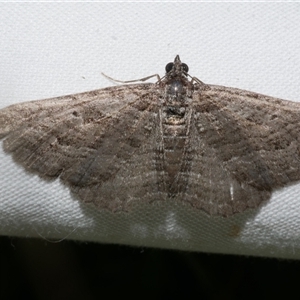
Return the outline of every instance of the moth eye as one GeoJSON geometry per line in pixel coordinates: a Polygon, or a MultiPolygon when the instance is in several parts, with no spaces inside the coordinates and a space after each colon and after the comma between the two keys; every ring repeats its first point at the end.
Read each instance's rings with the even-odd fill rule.
{"type": "Polygon", "coordinates": [[[182,63],[182,67],[184,72],[188,73],[189,69],[188,65],[184,63],[182,63]]]}
{"type": "Polygon", "coordinates": [[[166,72],[168,73],[173,69],[174,63],[171,62],[167,64],[165,68],[166,72]]]}

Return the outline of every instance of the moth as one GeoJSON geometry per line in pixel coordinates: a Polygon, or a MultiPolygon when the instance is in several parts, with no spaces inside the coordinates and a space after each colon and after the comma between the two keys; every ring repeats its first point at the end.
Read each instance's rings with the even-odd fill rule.
{"type": "MultiPolygon", "coordinates": [[[[167,200],[184,203],[214,216],[230,216],[258,206],[269,199],[273,191],[286,185],[300,180],[300,104],[234,88],[207,84],[188,74],[189,68],[177,55],[174,60],[166,65],[166,74],[155,83],[128,84],[60,97],[16,104],[0,110],[0,134],[5,152],[12,155],[14,161],[30,172],[38,174],[42,178],[48,180],[59,178],[70,190],[72,195],[84,202],[93,203],[98,209],[107,209],[113,212],[130,210],[133,205],[167,200]]],[[[150,76],[140,80],[146,81],[150,76]]]]}

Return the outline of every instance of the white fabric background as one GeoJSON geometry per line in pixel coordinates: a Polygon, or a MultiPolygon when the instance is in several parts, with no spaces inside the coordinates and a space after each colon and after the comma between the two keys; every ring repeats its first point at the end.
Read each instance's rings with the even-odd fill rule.
{"type": "MultiPolygon", "coordinates": [[[[190,74],[207,83],[236,87],[295,101],[300,101],[300,4],[290,3],[70,3],[0,3],[0,108],[15,103],[87,91],[113,85],[101,75],[101,71],[120,80],[138,79],[155,73],[164,74],[164,66],[178,54],[190,67],[190,74]]],[[[128,214],[113,214],[81,204],[71,198],[68,190],[57,181],[46,183],[13,163],[10,156],[4,154],[1,147],[0,158],[0,234],[7,235],[80,240],[148,246],[186,250],[293,258],[300,258],[300,185],[295,185],[276,192],[270,201],[260,209],[226,219],[214,218],[185,206],[163,203],[139,208],[128,214]]]]}

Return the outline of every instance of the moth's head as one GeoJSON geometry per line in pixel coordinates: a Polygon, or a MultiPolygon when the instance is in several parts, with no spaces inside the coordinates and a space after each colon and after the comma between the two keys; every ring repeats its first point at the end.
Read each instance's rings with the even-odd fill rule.
{"type": "Polygon", "coordinates": [[[179,55],[177,55],[174,60],[174,62],[171,62],[167,64],[165,68],[166,72],[166,75],[173,77],[180,76],[187,76],[189,69],[187,64],[181,62],[179,55]]]}

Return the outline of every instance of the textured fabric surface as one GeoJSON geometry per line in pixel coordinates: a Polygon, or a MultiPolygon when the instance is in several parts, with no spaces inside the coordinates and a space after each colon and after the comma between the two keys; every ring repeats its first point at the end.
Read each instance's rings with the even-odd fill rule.
{"type": "MultiPolygon", "coordinates": [[[[164,66],[178,54],[190,69],[189,73],[207,83],[236,87],[290,100],[300,101],[299,92],[300,63],[299,52],[300,39],[299,26],[300,5],[291,3],[254,3],[143,3],[110,3],[16,3],[2,4],[0,14],[1,59],[0,64],[0,108],[16,102],[41,99],[96,89],[113,85],[101,76],[101,71],[120,80],[138,79],[155,73],[164,74],[164,66]]],[[[293,258],[300,258],[299,218],[300,208],[300,185],[291,186],[276,192],[268,203],[259,209],[229,218],[212,218],[202,212],[196,211],[187,206],[170,203],[156,203],[150,206],[136,207],[131,213],[113,214],[106,211],[97,211],[91,206],[84,205],[72,199],[67,188],[61,185],[59,181],[45,182],[14,164],[10,156],[4,154],[1,147],[0,158],[0,234],[5,235],[80,240],[199,251],[293,258]]]]}

